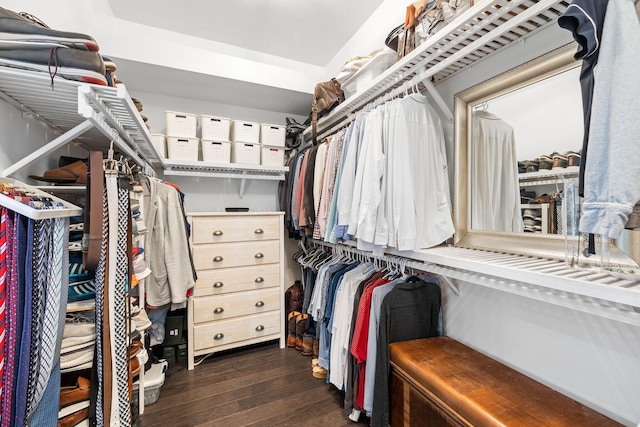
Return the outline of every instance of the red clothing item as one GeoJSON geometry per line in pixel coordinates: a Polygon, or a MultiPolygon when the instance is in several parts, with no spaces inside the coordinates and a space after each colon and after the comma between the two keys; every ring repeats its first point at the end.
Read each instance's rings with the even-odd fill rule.
{"type": "Polygon", "coordinates": [[[386,284],[390,282],[390,280],[385,278],[380,278],[367,285],[364,290],[359,303],[357,317],[350,349],[350,351],[358,363],[363,363],[366,359],[368,341],[369,323],[371,304],[371,298],[373,290],[377,287],[386,284]]]}

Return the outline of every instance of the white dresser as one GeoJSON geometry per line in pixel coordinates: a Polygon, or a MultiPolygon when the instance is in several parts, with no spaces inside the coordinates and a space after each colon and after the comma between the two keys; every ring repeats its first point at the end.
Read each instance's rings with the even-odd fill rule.
{"type": "Polygon", "coordinates": [[[188,217],[191,227],[191,239],[194,262],[198,277],[193,296],[188,305],[188,369],[194,369],[194,358],[202,355],[265,341],[279,339],[280,348],[285,348],[286,333],[283,313],[284,299],[283,269],[284,261],[284,234],[283,213],[249,212],[245,213],[190,213],[188,217]]]}

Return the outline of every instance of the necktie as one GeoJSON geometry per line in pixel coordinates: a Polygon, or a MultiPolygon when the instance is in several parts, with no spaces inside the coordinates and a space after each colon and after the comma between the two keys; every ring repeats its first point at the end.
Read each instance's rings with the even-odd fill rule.
{"type": "Polygon", "coordinates": [[[8,422],[12,416],[12,402],[15,362],[15,358],[17,322],[16,312],[17,308],[17,279],[16,274],[17,258],[16,231],[14,221],[14,214],[11,212],[7,212],[6,230],[7,236],[7,259],[6,263],[7,273],[6,287],[5,324],[5,355],[4,374],[2,378],[4,396],[1,409],[3,418],[8,422]]]}
{"type": "Polygon", "coordinates": [[[7,208],[2,208],[0,215],[0,417],[4,406],[4,397],[3,393],[4,389],[5,351],[6,345],[6,305],[7,271],[7,235],[6,231],[7,223],[7,208]]]}

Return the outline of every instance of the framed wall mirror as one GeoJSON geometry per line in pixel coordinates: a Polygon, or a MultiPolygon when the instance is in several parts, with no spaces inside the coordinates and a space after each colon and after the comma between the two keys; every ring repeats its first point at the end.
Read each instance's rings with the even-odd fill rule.
{"type": "Polygon", "coordinates": [[[636,261],[612,241],[596,239],[596,255],[586,254],[587,236],[578,232],[581,203],[577,188],[583,136],[583,114],[579,76],[581,63],[575,60],[576,45],[571,43],[457,94],[455,100],[455,196],[454,220],[456,227],[455,242],[457,246],[565,260],[572,265],[586,266],[603,265],[637,267],[636,261]]]}

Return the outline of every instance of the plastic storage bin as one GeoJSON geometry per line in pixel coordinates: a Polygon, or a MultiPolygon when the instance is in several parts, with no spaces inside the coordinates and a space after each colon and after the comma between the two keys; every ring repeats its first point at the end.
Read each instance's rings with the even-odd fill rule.
{"type": "Polygon", "coordinates": [[[230,119],[221,117],[201,115],[201,138],[202,140],[225,141],[230,141],[230,119]]]}
{"type": "Polygon", "coordinates": [[[229,163],[231,158],[231,143],[227,141],[217,141],[205,139],[201,139],[202,158],[204,162],[229,163]]]}
{"type": "Polygon", "coordinates": [[[258,144],[254,144],[243,142],[232,142],[231,157],[231,162],[233,163],[256,164],[260,164],[260,147],[258,144]]]}
{"type": "Polygon", "coordinates": [[[159,152],[163,158],[167,158],[167,151],[166,138],[164,134],[151,134],[151,138],[152,142],[159,152]]]}
{"type": "MultiPolygon", "coordinates": [[[[164,383],[165,375],[168,366],[168,362],[162,359],[160,363],[154,363],[149,370],[145,372],[144,379],[144,406],[153,404],[159,399],[161,388],[164,383]]],[[[139,388],[139,380],[133,383],[133,390],[137,391],[139,388]]]]}
{"type": "Polygon", "coordinates": [[[191,138],[196,138],[197,134],[197,116],[194,114],[169,111],[165,111],[166,125],[166,136],[173,136],[191,138]]]}
{"type": "Polygon", "coordinates": [[[168,158],[174,160],[198,161],[199,142],[199,138],[187,138],[168,136],[167,138],[168,158]]]}
{"type": "Polygon", "coordinates": [[[286,131],[286,127],[277,125],[267,124],[261,124],[260,135],[260,143],[263,145],[281,147],[285,147],[286,131]]]}
{"type": "Polygon", "coordinates": [[[284,166],[284,148],[268,146],[261,146],[261,165],[280,166],[284,166]]]}
{"type": "Polygon", "coordinates": [[[237,142],[244,142],[254,144],[259,144],[260,125],[258,123],[245,121],[233,120],[231,130],[231,135],[232,141],[237,142]]]}

